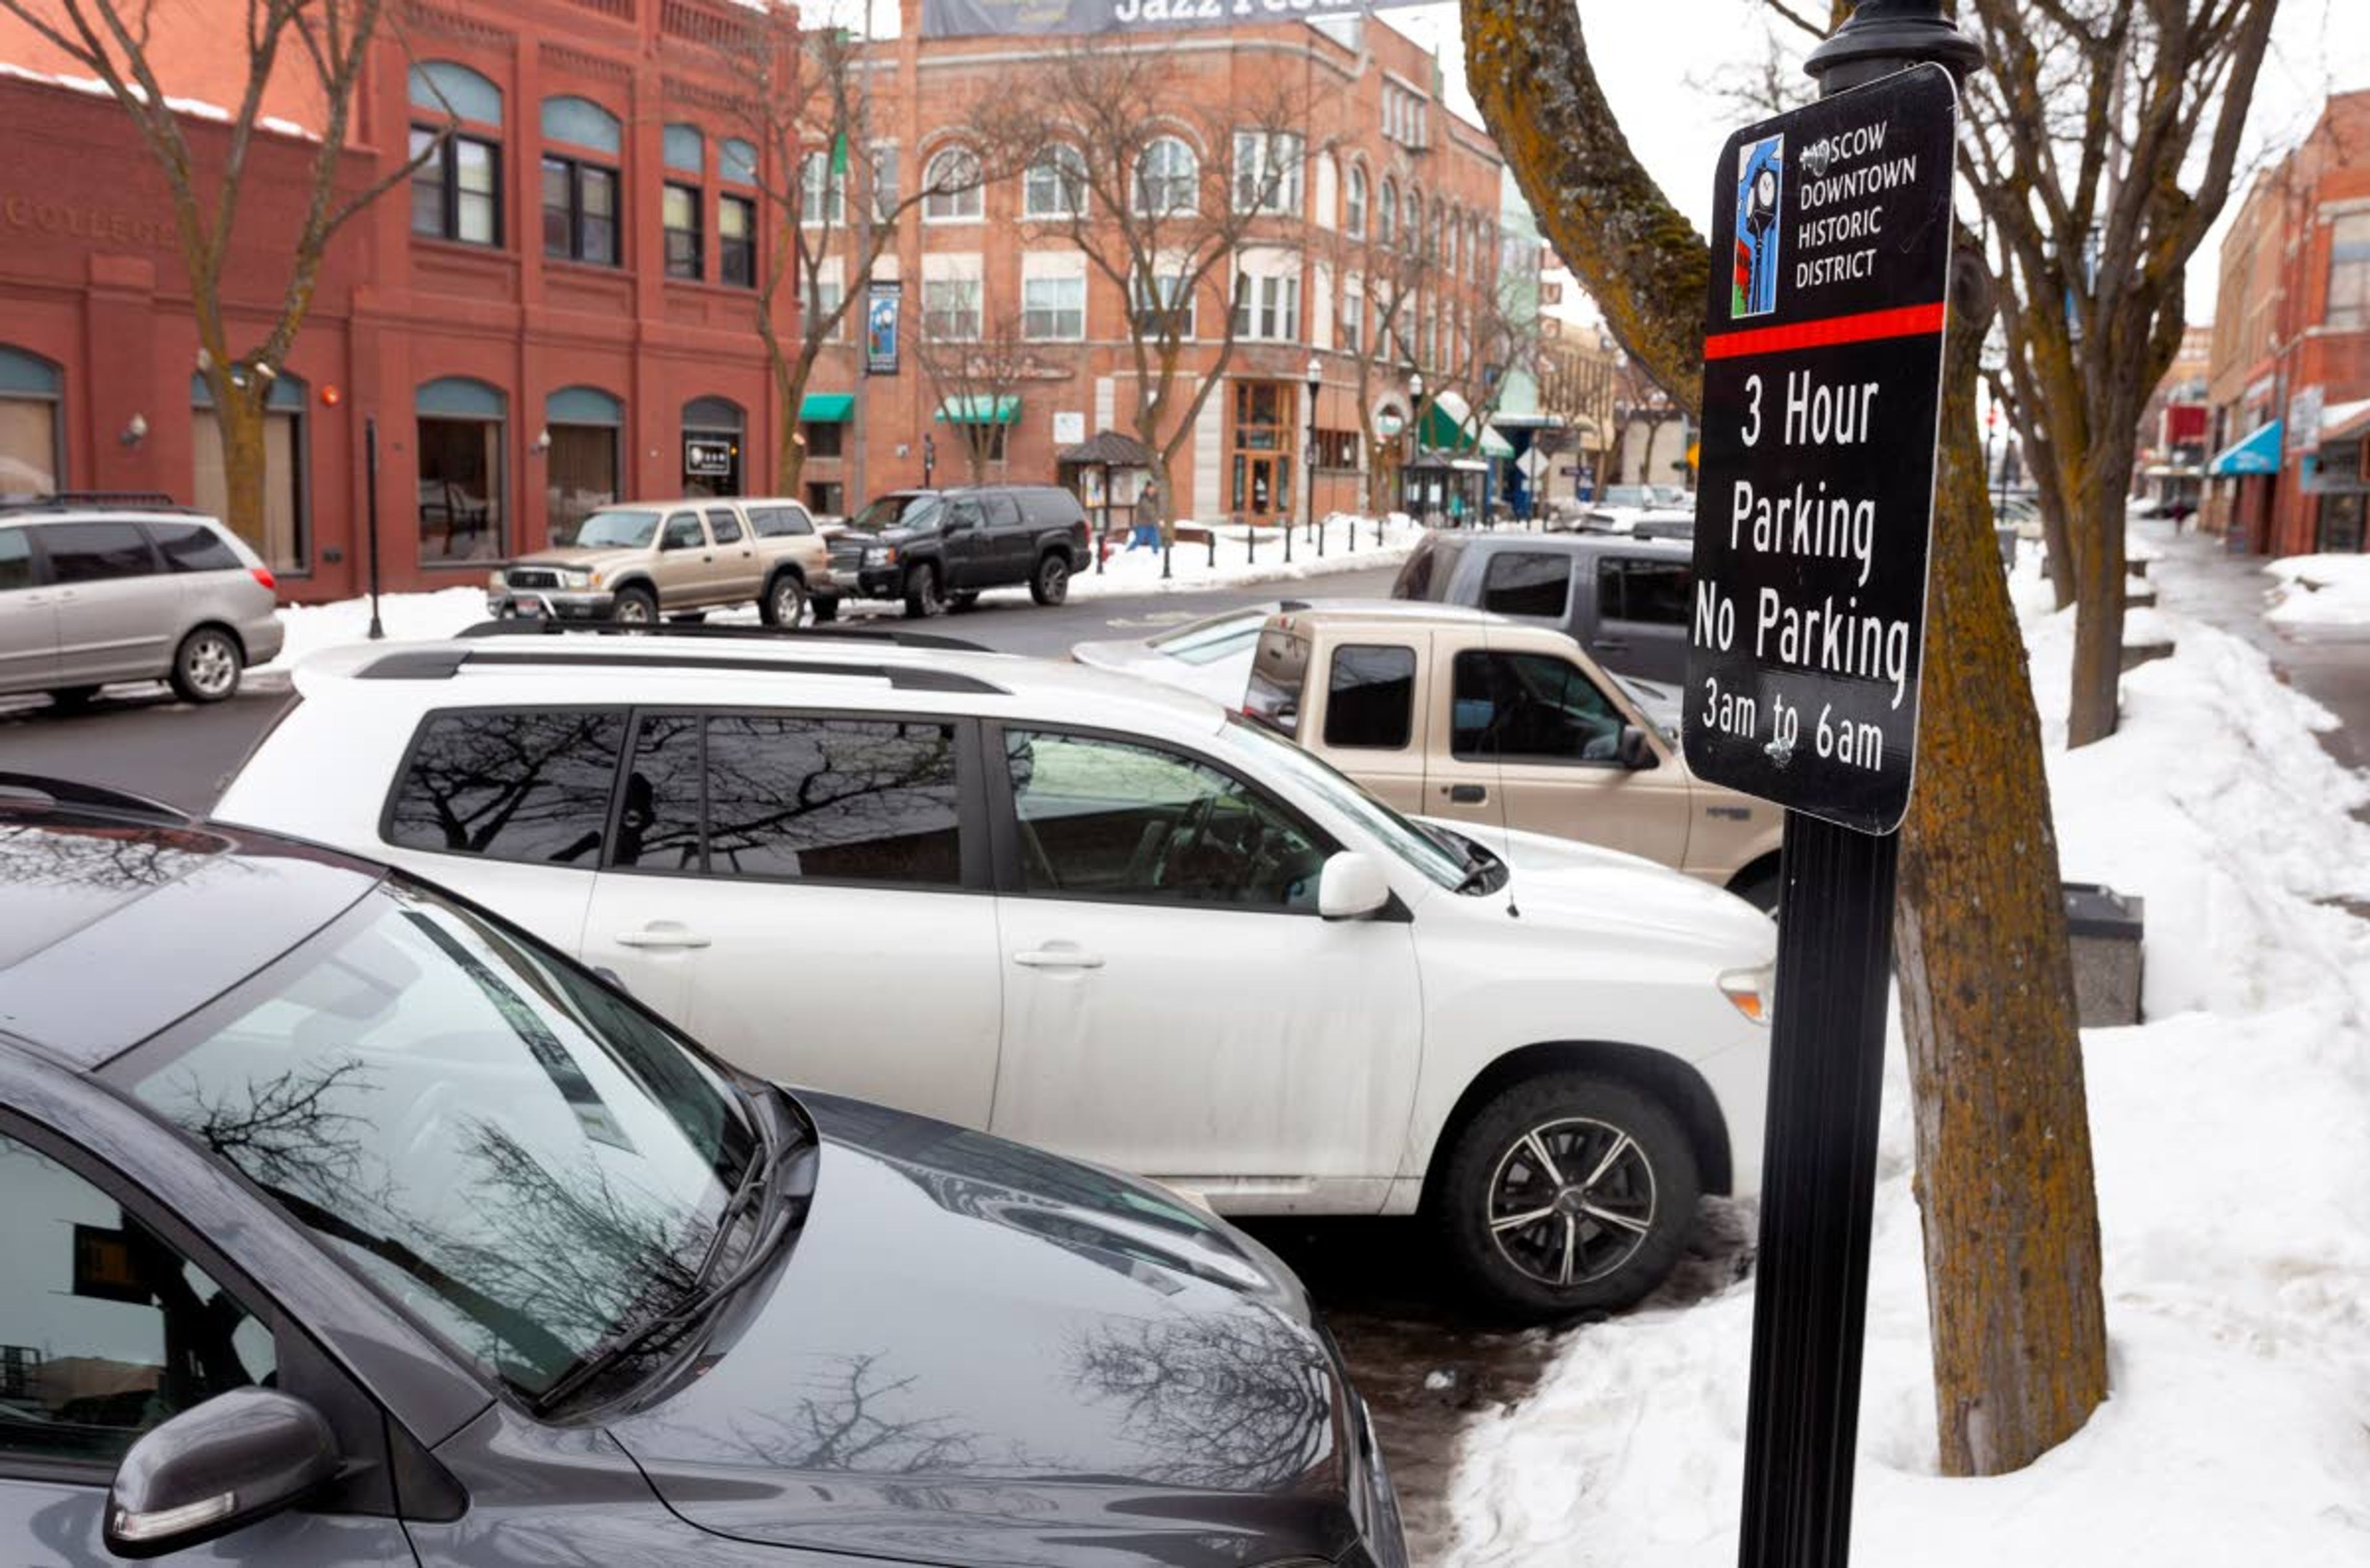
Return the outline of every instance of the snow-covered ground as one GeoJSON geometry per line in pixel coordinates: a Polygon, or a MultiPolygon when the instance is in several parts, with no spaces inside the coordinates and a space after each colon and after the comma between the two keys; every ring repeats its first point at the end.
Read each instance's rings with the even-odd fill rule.
{"type": "MultiPolygon", "coordinates": [[[[1254,556],[1244,528],[1219,526],[1215,566],[1206,543],[1179,544],[1170,551],[1170,577],[1163,580],[1158,550],[1113,548],[1099,573],[1090,569],[1073,577],[1070,592],[1075,601],[1292,580],[1395,566],[1405,560],[1424,530],[1403,513],[1379,520],[1372,518],[1335,514],[1327,520],[1327,555],[1316,556],[1314,536],[1304,531],[1294,535],[1293,561],[1285,563],[1281,531],[1261,531],[1254,556]],[[1349,548],[1351,528],[1356,528],[1355,549],[1349,548]]],[[[382,595],[381,624],[389,640],[431,640],[445,637],[485,618],[485,592],[481,582],[430,592],[382,595]]],[[[279,612],[287,637],[281,655],[263,670],[285,671],[318,648],[360,640],[368,633],[369,601],[354,599],[320,605],[283,607],[279,612]]],[[[843,600],[842,614],[850,620],[899,615],[903,609],[891,601],[843,600]]],[[[758,618],[754,605],[709,612],[710,624],[754,624],[758,618]]],[[[1027,587],[989,589],[982,598],[988,604],[1027,602],[1027,587]]]]}
{"type": "Polygon", "coordinates": [[[2298,626],[2370,626],[2370,555],[2321,554],[2281,558],[2268,562],[2263,570],[2278,581],[2267,618],[2278,624],[2298,626]]]}
{"type": "MultiPolygon", "coordinates": [[[[2338,767],[2311,737],[2330,716],[2275,680],[2263,657],[2238,640],[2174,615],[2160,615],[2178,650],[2124,677],[2124,721],[2116,738],[2072,754],[2062,750],[2072,613],[2054,614],[2028,561],[2017,587],[2044,725],[2064,871],[2146,898],[2146,1024],[2085,1032],[2085,1061],[2098,1178],[2113,1395],[2080,1433],[2020,1473],[1976,1482],[1938,1476],[1928,1329],[1904,1063],[1893,1021],[1874,1232],[1853,1542],[1858,1561],[1945,1568],[1999,1565],[2370,1564],[2370,926],[2329,900],[2370,898],[2370,829],[2349,814],[2370,799],[2370,783],[2338,767]]],[[[1753,1299],[1750,1282],[1692,1308],[1639,1314],[1575,1331],[1533,1397],[1469,1428],[1455,1494],[1458,1568],[1697,1565],[1734,1561],[1753,1299]]]]}

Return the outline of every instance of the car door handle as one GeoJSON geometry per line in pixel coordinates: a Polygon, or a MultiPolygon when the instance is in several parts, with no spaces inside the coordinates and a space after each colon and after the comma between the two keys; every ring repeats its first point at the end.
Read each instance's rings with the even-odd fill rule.
{"type": "Polygon", "coordinates": [[[1630,646],[1627,640],[1608,638],[1597,638],[1590,645],[1596,649],[1607,652],[1618,652],[1627,651],[1630,646]]]}
{"type": "Polygon", "coordinates": [[[1467,784],[1448,786],[1445,791],[1450,800],[1455,803],[1468,804],[1479,803],[1487,800],[1487,789],[1482,785],[1467,784]]]}
{"type": "Polygon", "coordinates": [[[639,930],[621,933],[615,939],[620,945],[637,948],[703,948],[710,945],[710,939],[675,922],[663,921],[649,924],[639,930]]]}
{"type": "Polygon", "coordinates": [[[1102,956],[1067,944],[1016,952],[1012,956],[1016,964],[1035,968],[1064,968],[1094,969],[1103,967],[1105,961],[1102,956]]]}

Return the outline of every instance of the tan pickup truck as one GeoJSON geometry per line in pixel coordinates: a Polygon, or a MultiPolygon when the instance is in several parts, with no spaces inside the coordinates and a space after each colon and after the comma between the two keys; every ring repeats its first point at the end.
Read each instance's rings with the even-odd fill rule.
{"type": "Polygon", "coordinates": [[[1399,810],[1492,829],[1512,828],[1593,842],[1659,862],[1731,890],[1771,914],[1777,910],[1782,814],[1775,807],[1693,776],[1674,737],[1662,730],[1564,633],[1454,608],[1428,617],[1395,601],[1385,613],[1348,608],[1281,612],[1270,617],[1258,637],[1243,711],[1291,738],[1399,810]]]}
{"type": "Polygon", "coordinates": [[[805,506],[791,499],[701,498],[616,504],[593,512],[579,526],[572,543],[522,556],[492,573],[488,583],[488,610],[490,616],[535,615],[648,624],[662,614],[676,615],[754,602],[768,625],[798,625],[811,596],[832,583],[826,545],[805,506]]]}

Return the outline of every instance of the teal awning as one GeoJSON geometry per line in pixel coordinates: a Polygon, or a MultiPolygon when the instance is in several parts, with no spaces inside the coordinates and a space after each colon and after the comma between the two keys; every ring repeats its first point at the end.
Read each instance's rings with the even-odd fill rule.
{"type": "Polygon", "coordinates": [[[2206,470],[2210,476],[2258,475],[2277,474],[2281,464],[2282,421],[2274,419],[2255,430],[2212,459],[2206,470]]]}
{"type": "Polygon", "coordinates": [[[855,400],[852,394],[810,393],[803,395],[800,402],[799,418],[801,423],[841,423],[850,419],[855,400]]]}
{"type": "Polygon", "coordinates": [[[1020,399],[1017,396],[967,395],[946,398],[939,406],[936,417],[940,422],[1010,425],[1018,420],[1020,399]]]}
{"type": "Polygon", "coordinates": [[[1478,449],[1483,456],[1496,458],[1512,458],[1515,453],[1511,442],[1492,426],[1485,426],[1482,430],[1478,449]]]}

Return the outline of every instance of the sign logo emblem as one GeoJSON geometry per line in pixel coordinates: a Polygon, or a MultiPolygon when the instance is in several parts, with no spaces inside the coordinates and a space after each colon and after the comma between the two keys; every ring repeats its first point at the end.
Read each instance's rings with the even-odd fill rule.
{"type": "Polygon", "coordinates": [[[1779,213],[1784,180],[1784,136],[1781,132],[1740,149],[1735,189],[1734,255],[1731,318],[1734,319],[1766,315],[1775,309],[1780,250],[1779,213]]]}

